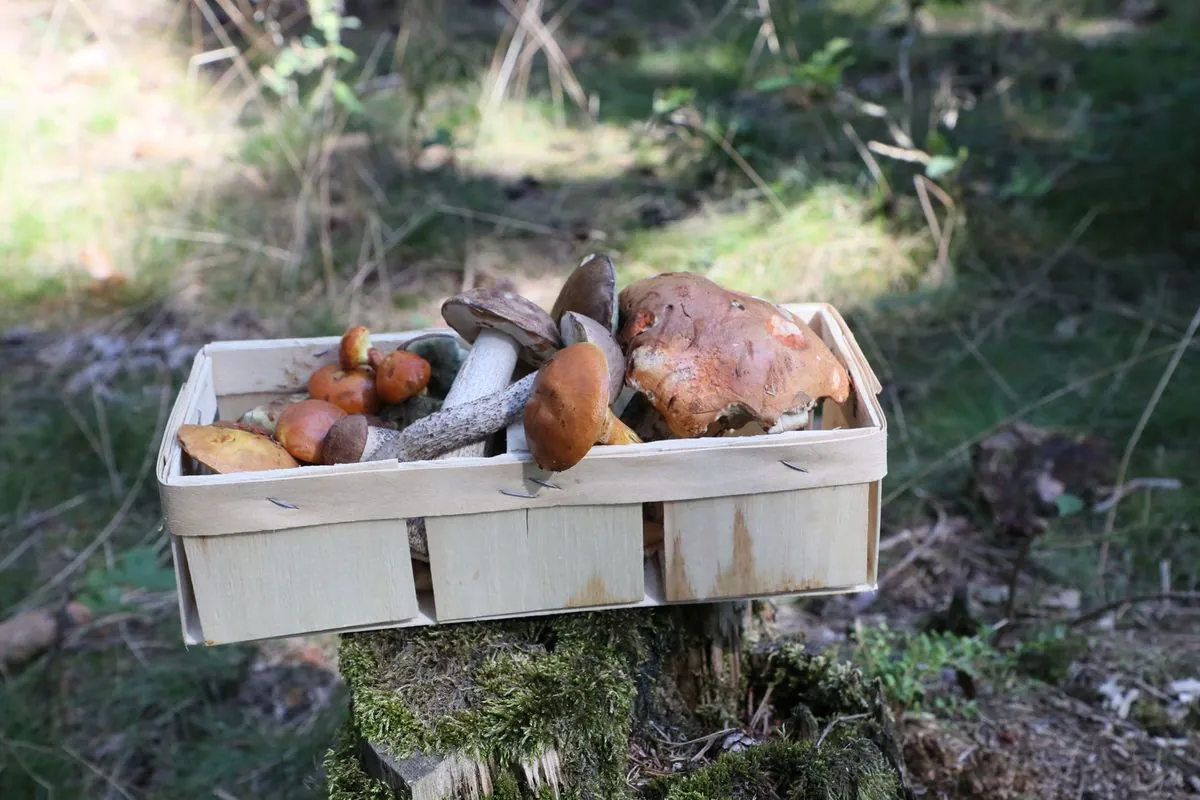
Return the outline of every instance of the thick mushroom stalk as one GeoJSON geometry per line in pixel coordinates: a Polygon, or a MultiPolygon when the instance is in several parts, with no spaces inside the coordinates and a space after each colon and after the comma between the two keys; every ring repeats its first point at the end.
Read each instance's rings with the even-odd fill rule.
{"type": "Polygon", "coordinates": [[[530,454],[539,467],[551,471],[563,471],[577,464],[595,444],[616,445],[641,443],[641,439],[612,413],[609,403],[609,363],[601,347],[590,342],[579,342],[561,349],[535,373],[533,391],[523,413],[524,430],[530,454]]]}
{"type": "Polygon", "coordinates": [[[455,407],[442,409],[413,423],[402,430],[372,426],[364,415],[351,415],[340,420],[329,429],[322,445],[325,464],[351,463],[394,459],[403,462],[421,461],[438,458],[472,443],[482,441],[520,415],[531,395],[537,373],[533,373],[498,392],[455,407]]]}

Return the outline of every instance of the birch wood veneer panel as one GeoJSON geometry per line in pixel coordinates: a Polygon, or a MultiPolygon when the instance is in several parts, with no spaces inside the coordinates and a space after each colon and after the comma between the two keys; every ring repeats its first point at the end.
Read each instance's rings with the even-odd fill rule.
{"type": "Polygon", "coordinates": [[[557,609],[570,609],[638,603],[644,600],[644,572],[641,541],[641,506],[635,504],[535,509],[472,515],[429,517],[426,522],[438,622],[557,609]]]}
{"type": "Polygon", "coordinates": [[[551,477],[559,489],[543,489],[529,479],[541,475],[527,454],[506,454],[488,458],[462,458],[406,463],[384,461],[196,477],[184,476],[159,487],[170,531],[184,537],[228,534],[366,520],[470,514],[551,507],[620,504],[691,499],[861,483],[882,478],[886,473],[886,434],[879,430],[859,429],[838,431],[806,431],[749,437],[677,440],[595,448],[576,466],[551,477]],[[806,473],[790,469],[780,463],[783,459],[805,467],[806,473]],[[529,492],[532,497],[512,496],[513,490],[529,492]]]}
{"type": "Polygon", "coordinates": [[[665,599],[670,602],[791,593],[820,588],[862,585],[868,576],[869,484],[664,503],[664,551],[665,599]]]}
{"type": "Polygon", "coordinates": [[[419,613],[407,543],[407,533],[404,519],[348,523],[220,537],[185,538],[184,545],[201,626],[206,639],[230,642],[376,622],[380,623],[412,618],[419,613]]]}

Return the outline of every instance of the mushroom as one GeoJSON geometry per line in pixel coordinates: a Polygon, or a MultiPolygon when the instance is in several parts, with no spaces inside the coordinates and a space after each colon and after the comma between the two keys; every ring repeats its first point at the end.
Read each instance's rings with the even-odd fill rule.
{"type": "Polygon", "coordinates": [[[216,420],[211,424],[216,427],[240,430],[264,436],[273,437],[273,431],[269,430],[262,426],[254,423],[228,420],[216,420]]]}
{"type": "Polygon", "coordinates": [[[379,360],[375,367],[375,388],[379,401],[384,404],[395,404],[402,403],[424,391],[431,377],[431,365],[426,359],[410,351],[398,349],[379,360]]]}
{"type": "MultiPolygon", "coordinates": [[[[565,311],[560,318],[560,333],[564,346],[582,342],[590,342],[600,347],[604,353],[609,370],[609,406],[613,405],[621,393],[624,383],[625,360],[623,354],[608,330],[596,320],[574,311],[565,311]]],[[[507,452],[527,452],[529,448],[523,428],[523,419],[519,418],[510,423],[506,431],[507,452]]]]}
{"type": "Polygon", "coordinates": [[[213,472],[221,474],[299,467],[299,463],[277,442],[263,435],[225,426],[184,424],[180,426],[177,436],[184,451],[199,463],[213,472]]]}
{"type": "MultiPolygon", "coordinates": [[[[444,320],[472,346],[445,399],[444,409],[449,409],[495,392],[509,385],[518,361],[537,367],[561,346],[559,333],[550,315],[533,302],[514,293],[493,288],[476,288],[446,300],[441,309],[444,320]]],[[[446,457],[484,455],[486,441],[472,441],[468,446],[446,453],[446,457]]]]}
{"type": "Polygon", "coordinates": [[[276,439],[296,460],[312,464],[320,462],[322,443],[333,424],[348,415],[341,407],[320,399],[308,399],[291,405],[280,415],[275,434],[276,439]]]}
{"type": "Polygon", "coordinates": [[[307,392],[299,392],[278,398],[250,409],[243,413],[237,422],[259,427],[273,435],[280,415],[290,405],[309,398],[307,392]]]}
{"type": "Polygon", "coordinates": [[[364,413],[373,414],[379,411],[380,405],[375,385],[375,373],[367,367],[355,367],[348,370],[343,368],[340,363],[332,363],[321,367],[311,374],[307,387],[310,398],[321,400],[335,404],[348,414],[364,413]]]}
{"type": "Polygon", "coordinates": [[[349,328],[343,335],[339,344],[339,364],[343,369],[348,371],[368,364],[372,347],[369,329],[365,326],[360,325],[349,328]]]}
{"type": "Polygon", "coordinates": [[[567,311],[561,317],[560,330],[564,346],[583,342],[589,342],[596,345],[603,351],[609,371],[609,404],[614,404],[624,385],[625,367],[625,357],[610,332],[594,319],[573,311],[567,311]]]}
{"type": "Polygon", "coordinates": [[[453,333],[448,332],[431,332],[414,337],[403,344],[401,349],[417,354],[430,363],[431,372],[426,392],[439,399],[445,399],[469,353],[469,349],[463,346],[459,337],[453,333]]]}
{"type": "Polygon", "coordinates": [[[641,439],[612,413],[610,406],[610,368],[604,350],[592,342],[583,341],[563,347],[535,373],[534,389],[523,411],[524,432],[530,453],[538,466],[549,471],[563,471],[577,464],[595,444],[614,445],[641,443],[641,439]]]}
{"type": "Polygon", "coordinates": [[[481,441],[506,426],[508,422],[520,415],[531,394],[537,373],[532,373],[502,390],[457,406],[446,407],[414,422],[402,430],[372,425],[366,414],[349,415],[339,420],[330,428],[323,445],[322,463],[333,464],[395,459],[406,462],[434,459],[469,444],[481,441]]]}
{"type": "Polygon", "coordinates": [[[770,433],[802,429],[810,423],[810,412],[820,398],[829,397],[840,404],[847,400],[851,388],[848,370],[808,325],[782,307],[752,295],[729,290],[698,274],[680,272],[664,273],[635,282],[619,293],[621,327],[616,337],[625,352],[627,364],[626,382],[650,401],[676,437],[713,436],[755,421],[770,433]]]}
{"type": "Polygon", "coordinates": [[[550,316],[556,324],[561,324],[561,319],[564,314],[572,311],[594,320],[609,329],[611,335],[616,333],[618,318],[618,301],[616,273],[612,260],[606,254],[588,254],[568,277],[563,284],[552,308],[550,316]]]}

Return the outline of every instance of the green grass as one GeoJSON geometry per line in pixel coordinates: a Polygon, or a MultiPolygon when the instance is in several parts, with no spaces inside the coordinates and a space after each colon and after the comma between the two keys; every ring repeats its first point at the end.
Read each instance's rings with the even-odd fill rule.
{"type": "MultiPolygon", "coordinates": [[[[900,42],[878,23],[883,4],[842,0],[777,18],[782,60],[766,52],[747,70],[758,21],[737,14],[706,28],[724,2],[701,2],[699,19],[670,4],[639,4],[608,13],[576,10],[557,32],[585,89],[599,98],[599,122],[557,118],[540,55],[531,68],[529,91],[484,120],[475,102],[499,27],[493,17],[457,10],[442,22],[457,31],[443,50],[436,37],[420,37],[399,62],[387,51],[374,72],[401,71],[406,87],[365,97],[366,115],[331,121],[303,110],[251,107],[232,125],[187,83],[184,52],[128,49],[90,80],[64,78],[68,56],[87,39],[74,19],[47,63],[66,89],[54,94],[6,76],[29,75],[50,7],[1,64],[0,102],[13,122],[0,127],[0,324],[71,329],[115,312],[131,334],[147,321],[134,303],[167,303],[188,323],[238,307],[255,308],[282,335],[334,334],[353,320],[393,330],[436,322],[437,304],[473,271],[478,281],[509,277],[548,297],[584,251],[613,251],[624,282],[662,270],[693,269],[735,288],[786,301],[831,300],[845,310],[884,382],[890,430],[887,518],[903,525],[923,506],[919,488],[956,502],[966,481],[967,443],[1018,411],[1032,423],[1097,433],[1123,451],[1200,296],[1196,197],[1200,155],[1193,132],[1200,124],[1200,12],[1187,2],[1168,3],[1169,21],[1085,44],[1103,14],[1102,3],[1057,2],[1068,13],[1060,30],[1005,35],[971,4],[931,3],[933,27],[918,38],[911,55],[918,88],[913,140],[925,146],[931,83],[944,67],[968,88],[990,63],[1015,80],[1000,93],[991,84],[940,133],[948,152],[968,150],[963,168],[941,182],[961,213],[946,265],[932,265],[936,246],[913,191],[913,166],[876,155],[893,193],[889,203],[842,127],[848,121],[862,140],[894,143],[881,121],[787,92],[755,93],[752,80],[806,64],[835,35],[851,40],[845,86],[875,81],[886,89],[870,99],[905,117],[896,71],[900,42]],[[99,246],[129,283],[95,293],[80,253],[99,246]],[[436,139],[455,147],[455,164],[436,170],[413,169],[405,159],[436,139]],[[666,99],[683,99],[693,124],[680,124],[654,109],[666,99]],[[724,138],[770,188],[765,194],[717,141],[724,138]],[[1131,368],[1088,379],[1124,360],[1152,353],[1131,368]],[[138,160],[130,143],[157,130],[142,143],[156,156],[138,160]],[[513,184],[532,176],[538,187],[515,197],[513,184]],[[322,163],[321,146],[349,143],[322,163]],[[321,252],[321,226],[329,231],[329,259],[321,252]]],[[[297,796],[341,717],[330,711],[305,732],[280,733],[241,718],[236,693],[254,646],[185,651],[162,579],[169,564],[151,475],[118,515],[156,441],[161,386],[174,393],[184,376],[141,373],[115,383],[110,395],[63,397],[60,388],[79,362],[43,366],[10,358],[0,390],[0,465],[19,465],[0,482],[0,554],[33,541],[0,575],[0,616],[12,612],[111,527],[83,565],[43,592],[47,600],[75,591],[133,607],[138,627],[123,634],[112,620],[0,688],[0,794],[33,797],[105,791],[103,780],[71,751],[148,795],[190,795],[218,786],[236,796],[297,796]],[[83,500],[31,531],[18,521],[77,496],[83,500]]],[[[1195,529],[1200,362],[1189,352],[1156,406],[1134,450],[1128,476],[1177,477],[1184,489],[1135,496],[1120,506],[1105,585],[1094,577],[1104,517],[1088,512],[1054,522],[1032,557],[1085,591],[1085,605],[1122,592],[1157,590],[1164,560],[1185,586],[1200,555],[1195,529]]],[[[1042,3],[995,4],[1032,20],[1042,3]]],[[[353,39],[369,51],[379,26],[353,39]]]]}

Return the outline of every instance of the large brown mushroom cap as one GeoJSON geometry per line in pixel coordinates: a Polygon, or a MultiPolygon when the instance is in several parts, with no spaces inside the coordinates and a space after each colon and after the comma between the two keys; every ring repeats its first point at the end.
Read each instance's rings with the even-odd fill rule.
{"type": "Polygon", "coordinates": [[[185,452],[197,461],[214,472],[220,474],[300,467],[299,463],[277,442],[263,435],[239,429],[215,425],[183,424],[178,431],[178,439],[185,452]]]}
{"type": "Polygon", "coordinates": [[[710,436],[755,420],[770,431],[792,430],[804,425],[815,402],[827,396],[840,403],[847,400],[851,386],[847,369],[809,326],[786,309],[751,295],[723,288],[704,276],[686,272],[663,273],[629,285],[620,293],[621,328],[616,338],[627,356],[627,384],[645,394],[677,437],[710,436]]]}
{"type": "Polygon", "coordinates": [[[609,365],[603,349],[589,342],[580,342],[562,348],[539,369],[532,392],[523,412],[523,424],[531,456],[540,468],[555,471],[568,469],[580,461],[597,442],[604,444],[622,444],[637,443],[642,441],[612,414],[609,408],[609,365]]]}
{"type": "Polygon", "coordinates": [[[617,328],[618,306],[616,271],[612,260],[605,254],[590,254],[583,259],[580,264],[568,277],[562,286],[550,313],[551,319],[559,325],[564,314],[572,311],[594,320],[609,330],[610,334],[615,334],[617,328]]]}
{"type": "Polygon", "coordinates": [[[473,343],[482,329],[490,327],[512,338],[520,347],[519,359],[537,367],[562,346],[558,330],[549,313],[535,303],[515,293],[493,288],[476,288],[446,300],[440,309],[444,320],[468,342],[473,343]]]}

